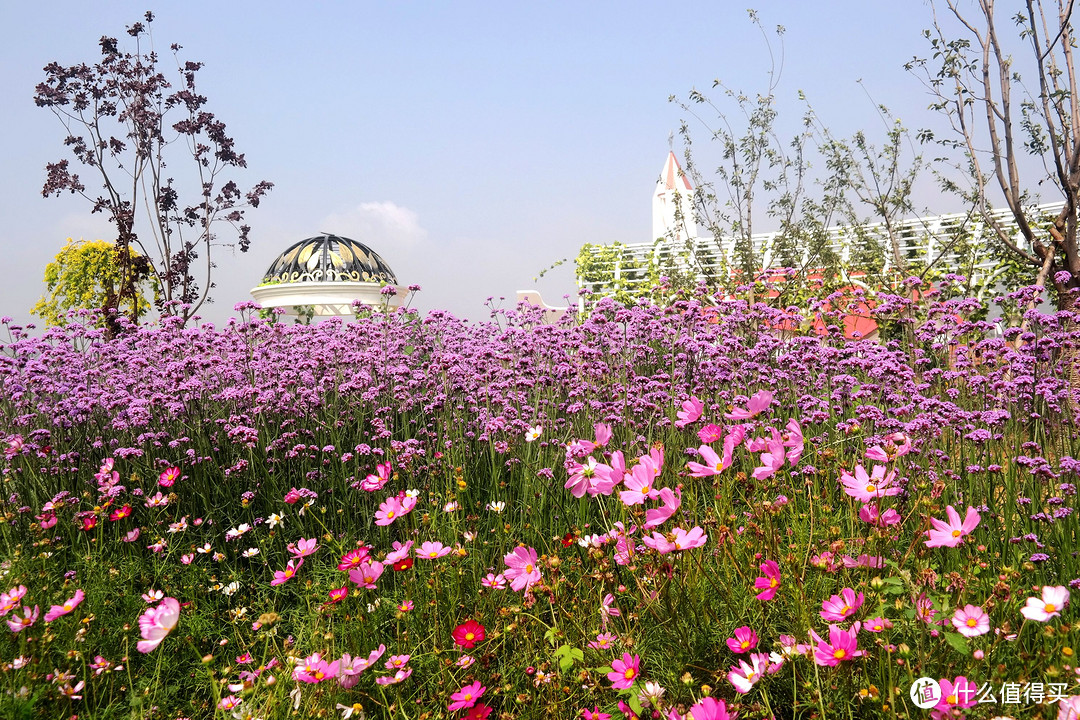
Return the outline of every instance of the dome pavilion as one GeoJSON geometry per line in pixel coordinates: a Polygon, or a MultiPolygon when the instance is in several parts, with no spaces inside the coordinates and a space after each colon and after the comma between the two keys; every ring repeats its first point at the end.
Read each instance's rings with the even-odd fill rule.
{"type": "Polygon", "coordinates": [[[278,256],[264,275],[262,283],[251,291],[252,296],[265,308],[283,307],[290,314],[300,314],[312,309],[315,316],[354,315],[354,301],[378,308],[388,306],[392,309],[399,305],[404,295],[391,268],[379,255],[361,242],[331,234],[322,234],[295,243],[278,256]],[[393,288],[395,294],[388,294],[384,288],[393,288]]]}

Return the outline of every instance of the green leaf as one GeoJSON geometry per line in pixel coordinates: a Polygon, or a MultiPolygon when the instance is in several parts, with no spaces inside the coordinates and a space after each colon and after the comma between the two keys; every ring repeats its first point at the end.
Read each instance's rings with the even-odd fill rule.
{"type": "Polygon", "coordinates": [[[945,632],[944,635],[946,641],[957,651],[965,655],[970,655],[970,649],[965,637],[958,633],[945,632]]]}

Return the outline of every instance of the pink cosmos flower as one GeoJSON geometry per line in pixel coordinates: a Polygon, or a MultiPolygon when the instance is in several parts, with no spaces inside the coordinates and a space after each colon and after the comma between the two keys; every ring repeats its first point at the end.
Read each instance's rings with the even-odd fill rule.
{"type": "Polygon", "coordinates": [[[404,514],[403,507],[400,501],[397,497],[390,497],[381,503],[375,514],[376,519],[375,524],[381,526],[387,526],[393,523],[399,517],[404,514]]]}
{"type": "Polygon", "coordinates": [[[929,625],[933,623],[933,619],[937,612],[933,606],[933,602],[923,591],[915,600],[915,606],[916,618],[929,625]]]}
{"type": "Polygon", "coordinates": [[[644,525],[644,529],[651,529],[660,525],[667,521],[681,505],[681,491],[668,488],[664,488],[659,491],[658,497],[663,504],[659,507],[647,510],[646,515],[646,521],[644,525]]]}
{"type": "Polygon", "coordinates": [[[911,452],[911,444],[910,439],[901,433],[897,433],[886,440],[884,447],[877,445],[870,447],[866,453],[866,458],[881,462],[890,462],[911,452]]]}
{"type": "Polygon", "coordinates": [[[292,578],[296,572],[303,564],[303,559],[294,559],[289,560],[285,570],[281,571],[275,571],[274,578],[271,582],[271,586],[275,586],[283,584],[292,578]]]}
{"type": "Polygon", "coordinates": [[[178,601],[171,597],[165,597],[157,607],[148,608],[139,618],[138,622],[142,639],[137,644],[138,651],[145,654],[154,650],[175,627],[179,618],[180,606],[178,601]]]}
{"type": "Polygon", "coordinates": [[[815,644],[814,651],[814,661],[821,666],[836,666],[841,662],[851,660],[866,653],[857,649],[857,635],[860,623],[856,623],[849,631],[841,630],[837,625],[830,625],[830,639],[827,643],[811,629],[810,636],[815,644]]]}
{"type": "Polygon", "coordinates": [[[957,608],[950,621],[959,633],[967,637],[975,637],[988,633],[990,629],[990,623],[988,615],[979,607],[968,604],[963,608],[957,608]]]}
{"type": "Polygon", "coordinates": [[[347,689],[356,685],[361,673],[373,665],[382,656],[386,649],[386,645],[380,645],[379,649],[372,651],[366,659],[352,657],[348,654],[343,654],[339,662],[338,680],[340,685],[347,689]]]}
{"type": "Polygon", "coordinates": [[[601,633],[597,635],[595,640],[588,643],[587,647],[597,650],[604,650],[611,649],[617,639],[615,635],[608,633],[601,633]]]}
{"type": "Polygon", "coordinates": [[[579,717],[583,720],[611,720],[612,715],[600,711],[598,705],[591,709],[585,708],[581,709],[579,717]]]}
{"type": "Polygon", "coordinates": [[[451,552],[452,548],[444,546],[439,542],[425,541],[415,552],[415,556],[420,559],[426,559],[431,560],[443,557],[451,552]]]}
{"type": "Polygon", "coordinates": [[[878,633],[882,632],[886,629],[892,628],[893,624],[887,619],[880,616],[867,621],[862,627],[862,629],[869,632],[878,633]]]}
{"type": "Polygon", "coordinates": [[[328,594],[328,600],[324,605],[330,605],[338,603],[345,599],[348,595],[348,586],[343,586],[340,588],[331,589],[328,594]]]}
{"type": "Polygon", "coordinates": [[[726,643],[731,651],[737,654],[749,652],[757,648],[758,641],[758,637],[755,631],[747,626],[742,626],[734,631],[734,637],[726,639],[726,643]]]}
{"type": "Polygon", "coordinates": [[[690,471],[690,477],[700,478],[719,474],[728,468],[732,462],[732,454],[725,452],[723,457],[719,456],[710,446],[702,444],[698,449],[699,456],[705,463],[699,463],[691,461],[687,461],[687,467],[690,471]]]}
{"type": "Polygon", "coordinates": [[[365,479],[359,483],[359,488],[369,492],[379,491],[390,480],[392,473],[391,463],[386,463],[376,464],[376,474],[368,474],[365,479]]]}
{"type": "Polygon", "coordinates": [[[349,551],[343,555],[337,566],[337,570],[346,571],[358,567],[369,557],[369,550],[366,546],[349,551]]]}
{"type": "Polygon", "coordinates": [[[463,709],[472,707],[487,689],[477,681],[463,687],[457,692],[451,695],[452,702],[448,705],[448,711],[453,712],[463,709]]]}
{"type": "Polygon", "coordinates": [[[612,477],[613,469],[605,464],[595,462],[595,458],[589,457],[586,464],[571,463],[569,467],[570,476],[564,487],[569,490],[573,496],[580,499],[587,493],[594,496],[598,494],[609,494],[617,481],[612,477]]]}
{"type": "Polygon", "coordinates": [[[728,681],[734,686],[737,692],[743,694],[748,693],[767,671],[769,663],[769,656],[764,653],[754,653],[750,656],[750,664],[743,660],[739,660],[739,667],[731,666],[731,670],[727,676],[728,681]]]}
{"type": "Polygon", "coordinates": [[[600,613],[603,627],[606,628],[609,617],[617,617],[621,616],[621,612],[618,608],[614,606],[615,599],[613,594],[609,593],[603,597],[600,613]]]}
{"type": "Polygon", "coordinates": [[[23,615],[19,617],[17,609],[7,621],[7,623],[12,633],[18,633],[24,629],[31,627],[38,619],[40,613],[39,606],[35,605],[33,609],[26,607],[21,608],[23,615]]]}
{"type": "Polygon", "coordinates": [[[608,679],[613,682],[613,689],[621,690],[630,688],[634,683],[639,674],[640,657],[636,655],[632,656],[625,652],[621,660],[617,659],[612,662],[612,672],[607,674],[608,679]]]}
{"type": "Polygon", "coordinates": [[[337,677],[340,667],[340,660],[329,664],[317,651],[296,665],[291,676],[295,681],[311,684],[317,684],[323,681],[337,677]]]}
{"type": "Polygon", "coordinates": [[[676,550],[675,544],[669,540],[666,536],[654,530],[650,536],[643,536],[642,541],[644,545],[655,550],[662,555],[668,554],[676,550]]]}
{"type": "Polygon", "coordinates": [[[537,565],[537,554],[535,549],[518,546],[514,551],[504,556],[504,561],[508,568],[504,574],[505,578],[511,582],[511,588],[515,591],[528,590],[532,585],[541,581],[542,575],[537,565]]]}
{"type": "Polygon", "coordinates": [[[609,424],[599,423],[594,425],[595,439],[594,447],[605,447],[609,442],[613,433],[612,428],[609,424]]]}
{"type": "Polygon", "coordinates": [[[363,588],[372,589],[376,588],[376,582],[384,571],[384,564],[377,562],[372,562],[369,558],[357,568],[350,570],[348,574],[351,581],[363,588]]]}
{"type": "Polygon", "coordinates": [[[19,606],[23,597],[27,594],[27,589],[24,585],[19,585],[7,592],[0,593],[0,617],[4,616],[9,612],[19,606]]]}
{"type": "Polygon", "coordinates": [[[782,438],[776,430],[772,428],[772,437],[766,441],[767,452],[762,453],[760,457],[762,465],[752,471],[752,477],[758,480],[762,480],[772,476],[782,468],[786,458],[782,438]]]}
{"type": "Polygon", "coordinates": [[[652,485],[655,478],[652,466],[645,462],[639,462],[633,469],[628,477],[624,478],[624,484],[628,489],[620,492],[620,498],[625,505],[631,506],[643,503],[647,499],[654,499],[659,496],[659,491],[652,485]]]}
{"type": "Polygon", "coordinates": [[[389,685],[399,683],[410,677],[414,669],[410,667],[395,672],[394,676],[381,676],[376,678],[375,682],[380,685],[389,685]]]}
{"type": "Polygon", "coordinates": [[[797,466],[800,460],[805,447],[804,438],[800,424],[795,418],[791,418],[785,427],[786,431],[782,437],[784,447],[789,448],[786,454],[786,458],[789,464],[793,466],[797,466]]]}
{"type": "Polygon", "coordinates": [[[294,486],[286,493],[283,499],[285,503],[290,504],[294,504],[302,500],[303,496],[301,494],[294,486]]]}
{"type": "Polygon", "coordinates": [[[180,478],[181,472],[179,467],[169,467],[159,475],[159,485],[167,488],[173,486],[176,481],[180,478]]]}
{"type": "Polygon", "coordinates": [[[706,543],[708,536],[704,533],[702,528],[696,526],[688,531],[676,527],[673,531],[672,543],[675,547],[675,549],[681,551],[701,547],[706,543]]]}
{"type": "Polygon", "coordinates": [[[839,595],[834,595],[828,600],[823,601],[822,606],[821,617],[828,622],[839,622],[845,620],[851,616],[860,608],[864,601],[864,596],[862,592],[856,594],[852,588],[844,588],[839,595]]]}
{"type": "Polygon", "coordinates": [[[751,419],[768,409],[772,402],[773,396],[770,391],[762,390],[750,397],[746,408],[735,408],[729,413],[725,413],[724,417],[729,420],[738,421],[751,419]]]}
{"type": "Polygon", "coordinates": [[[892,484],[896,477],[895,470],[885,474],[885,466],[879,464],[873,468],[872,474],[868,474],[862,465],[857,465],[854,476],[845,470],[842,471],[840,480],[846,494],[863,503],[869,503],[879,498],[898,494],[901,488],[892,484]]]}
{"type": "Polygon", "coordinates": [[[1027,599],[1026,606],[1021,609],[1021,614],[1028,619],[1040,622],[1046,622],[1051,618],[1059,615],[1069,601],[1070,594],[1066,586],[1044,586],[1041,593],[1041,597],[1031,597],[1027,599]]]}
{"type": "Polygon", "coordinates": [[[758,600],[765,601],[772,600],[775,596],[781,584],[781,577],[778,565],[775,561],[768,560],[759,567],[764,576],[755,579],[755,588],[763,591],[755,596],[758,600]]]}
{"type": "Polygon", "coordinates": [[[685,720],[734,720],[734,716],[729,714],[724,700],[717,700],[710,696],[706,697],[691,707],[686,716],[685,720]]]}
{"type": "Polygon", "coordinates": [[[481,581],[481,584],[485,587],[491,589],[497,589],[501,590],[506,588],[506,578],[502,573],[496,575],[492,573],[488,573],[481,581]]]}
{"type": "Polygon", "coordinates": [[[414,541],[408,540],[403,544],[396,541],[393,542],[393,551],[387,554],[386,561],[387,564],[394,564],[406,558],[413,547],[414,541]]]}
{"type": "Polygon", "coordinates": [[[676,413],[677,419],[674,424],[675,427],[681,429],[687,425],[697,421],[701,416],[705,405],[698,398],[691,396],[688,400],[684,401],[681,406],[681,410],[676,413]]]}
{"type": "Polygon", "coordinates": [[[318,550],[319,546],[316,538],[301,539],[296,543],[287,545],[288,552],[297,558],[301,558],[309,556],[318,550]]]}
{"type": "Polygon", "coordinates": [[[71,613],[83,600],[85,596],[81,589],[77,589],[73,597],[66,601],[61,605],[52,605],[50,609],[46,614],[44,618],[45,622],[51,622],[60,617],[71,613]]]}
{"type": "Polygon", "coordinates": [[[978,704],[978,693],[979,685],[963,676],[959,676],[952,681],[948,679],[940,679],[939,684],[941,691],[942,698],[934,708],[935,714],[940,713],[948,718],[954,717],[953,711],[958,708],[965,708],[974,706],[978,704]]]}
{"type": "Polygon", "coordinates": [[[865,522],[882,528],[899,523],[901,519],[898,513],[892,508],[887,509],[883,512],[880,512],[876,504],[870,503],[862,507],[859,512],[859,518],[865,522]]]}
{"type": "Polygon", "coordinates": [[[950,504],[946,509],[948,520],[948,524],[935,518],[929,518],[934,529],[927,531],[929,539],[924,543],[928,547],[955,547],[963,542],[963,537],[971,533],[980,521],[980,515],[976,509],[969,506],[964,520],[961,522],[959,515],[950,504]]]}
{"type": "Polygon", "coordinates": [[[393,655],[384,663],[384,667],[389,670],[399,669],[406,667],[411,657],[408,653],[401,655],[393,655]]]}
{"type": "Polygon", "coordinates": [[[710,423],[701,428],[698,432],[698,436],[702,443],[709,444],[720,440],[723,434],[723,429],[718,425],[710,423]]]}

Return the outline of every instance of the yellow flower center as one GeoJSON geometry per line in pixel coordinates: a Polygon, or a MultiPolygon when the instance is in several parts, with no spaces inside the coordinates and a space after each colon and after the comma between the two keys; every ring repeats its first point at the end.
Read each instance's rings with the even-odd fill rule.
{"type": "Polygon", "coordinates": [[[774,588],[778,586],[778,582],[776,578],[771,578],[769,588],[774,588]]]}
{"type": "Polygon", "coordinates": [[[972,628],[977,626],[978,622],[975,618],[968,618],[966,622],[967,627],[972,627],[972,628]]]}
{"type": "Polygon", "coordinates": [[[534,566],[531,564],[527,564],[524,569],[527,574],[531,574],[534,570],[534,566]]]}
{"type": "Polygon", "coordinates": [[[471,632],[467,632],[465,635],[465,639],[470,641],[474,639],[475,635],[471,632]]]}
{"type": "Polygon", "coordinates": [[[624,679],[631,679],[635,677],[636,673],[635,669],[631,667],[632,668],[627,668],[624,672],[624,679]]]}
{"type": "Polygon", "coordinates": [[[841,648],[837,648],[833,654],[834,658],[841,660],[845,658],[847,654],[845,650],[841,648]]]}
{"type": "Polygon", "coordinates": [[[394,517],[395,513],[393,510],[389,510],[388,512],[387,510],[386,516],[389,520],[390,519],[394,517]]]}
{"type": "Polygon", "coordinates": [[[466,692],[463,697],[463,700],[468,701],[472,700],[472,694],[468,692],[466,692]]]}
{"type": "Polygon", "coordinates": [[[434,558],[438,555],[437,551],[432,551],[428,554],[430,558],[434,558]]]}
{"type": "Polygon", "coordinates": [[[947,704],[951,705],[955,705],[957,702],[957,695],[953,694],[948,696],[947,696],[946,700],[947,704]]]}
{"type": "Polygon", "coordinates": [[[749,641],[744,640],[740,643],[740,647],[745,650],[745,649],[749,648],[750,644],[749,641]]]}
{"type": "Polygon", "coordinates": [[[962,533],[961,530],[953,530],[952,533],[952,537],[960,537],[962,533]]]}
{"type": "Polygon", "coordinates": [[[866,492],[869,493],[873,493],[877,490],[876,486],[872,485],[868,485],[867,487],[866,485],[866,492]]]}
{"type": "Polygon", "coordinates": [[[1057,611],[1057,609],[1055,605],[1051,603],[1046,603],[1044,606],[1044,611],[1048,613],[1053,613],[1057,611]]]}
{"type": "Polygon", "coordinates": [[[646,495],[650,493],[652,489],[648,486],[644,486],[646,487],[642,488],[641,493],[642,495],[646,495]]]}

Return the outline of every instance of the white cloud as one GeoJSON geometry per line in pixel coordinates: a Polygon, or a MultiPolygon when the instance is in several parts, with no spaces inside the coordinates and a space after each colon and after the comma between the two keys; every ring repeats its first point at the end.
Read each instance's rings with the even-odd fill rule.
{"type": "Polygon", "coordinates": [[[365,202],[353,208],[345,211],[331,214],[323,218],[319,225],[319,231],[336,234],[356,240],[367,245],[377,252],[382,248],[397,247],[413,247],[427,238],[427,230],[420,225],[418,215],[413,211],[389,201],[365,202]]]}

